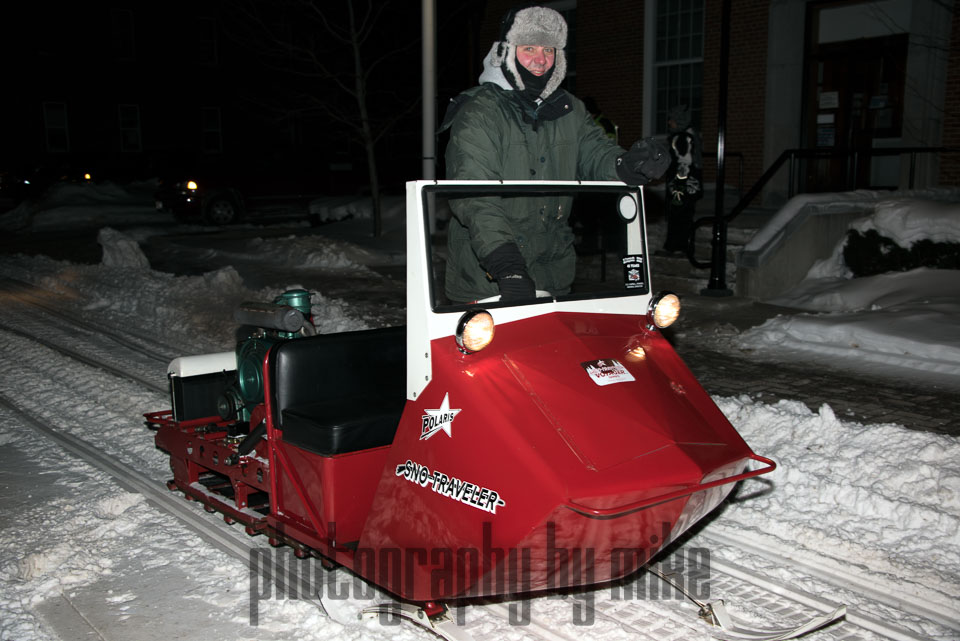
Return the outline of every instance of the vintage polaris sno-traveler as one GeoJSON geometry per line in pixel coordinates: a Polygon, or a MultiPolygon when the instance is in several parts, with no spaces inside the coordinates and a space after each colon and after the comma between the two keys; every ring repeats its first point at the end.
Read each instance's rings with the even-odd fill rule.
{"type": "Polygon", "coordinates": [[[618,183],[419,181],[407,184],[407,325],[398,327],[318,335],[311,324],[311,295],[302,289],[285,292],[272,303],[246,303],[234,314],[242,334],[234,352],[177,358],[168,368],[173,409],[147,414],[159,447],[169,453],[173,477],[168,485],[276,545],[291,545],[298,556],[315,556],[344,566],[408,603],[423,604],[459,598],[524,592],[603,582],[631,573],[723,501],[737,481],[774,470],[774,462],[752,452],[684,364],[661,332],[679,313],[678,296],[652,293],[641,190],[618,183]],[[511,306],[494,297],[466,305],[449,302],[444,293],[445,258],[444,221],[451,199],[546,198],[572,212],[564,234],[576,248],[576,275],[569,292],[538,292],[538,298],[511,306]]]}

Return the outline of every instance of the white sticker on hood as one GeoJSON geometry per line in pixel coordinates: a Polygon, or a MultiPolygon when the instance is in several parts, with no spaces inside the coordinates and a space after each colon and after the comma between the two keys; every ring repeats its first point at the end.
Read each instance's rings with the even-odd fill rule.
{"type": "Polygon", "coordinates": [[[581,363],[581,365],[596,384],[602,386],[617,383],[634,381],[635,379],[627,369],[618,361],[614,359],[601,359],[603,360],[590,361],[581,363]]]}

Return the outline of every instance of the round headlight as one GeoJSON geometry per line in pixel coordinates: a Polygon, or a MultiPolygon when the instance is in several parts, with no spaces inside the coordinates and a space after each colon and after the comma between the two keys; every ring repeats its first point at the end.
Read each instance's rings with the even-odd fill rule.
{"type": "Polygon", "coordinates": [[[679,297],[671,292],[661,292],[654,297],[651,301],[648,310],[649,326],[663,329],[673,324],[678,318],[681,306],[679,297]]]}
{"type": "Polygon", "coordinates": [[[186,188],[189,190],[193,191],[197,190],[198,186],[196,182],[192,180],[188,180],[186,184],[186,188]]]}
{"type": "Polygon", "coordinates": [[[456,333],[456,340],[460,351],[466,354],[472,353],[482,350],[490,344],[494,335],[494,322],[490,313],[485,310],[479,309],[466,312],[459,320],[456,333]]]}

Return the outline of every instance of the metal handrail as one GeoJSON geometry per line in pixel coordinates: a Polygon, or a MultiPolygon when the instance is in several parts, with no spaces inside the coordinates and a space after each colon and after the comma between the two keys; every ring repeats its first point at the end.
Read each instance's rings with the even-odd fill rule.
{"type": "MultiPolygon", "coordinates": [[[[725,155],[727,159],[732,157],[738,159],[738,166],[737,195],[742,197],[743,193],[744,169],[744,155],[742,152],[730,151],[726,151],[725,155]]],[[[716,155],[711,155],[704,158],[710,158],[716,162],[716,155]]]]}
{"type": "MultiPolygon", "coordinates": [[[[713,261],[706,262],[698,260],[695,255],[695,238],[698,229],[703,226],[720,224],[725,227],[746,209],[767,184],[780,170],[789,159],[790,171],[788,192],[790,197],[795,196],[796,160],[835,158],[844,158],[853,159],[852,172],[848,164],[848,180],[851,173],[853,177],[853,188],[856,188],[856,176],[861,155],[872,157],[910,154],[910,166],[908,188],[914,188],[916,156],[921,153],[960,153],[960,148],[942,147],[914,147],[870,148],[844,150],[824,149],[788,149],[783,151],[751,188],[734,206],[727,214],[708,216],[695,220],[691,229],[687,245],[687,258],[694,267],[705,269],[723,269],[723,265],[715,265],[713,261]]],[[[719,252],[713,251],[711,256],[722,258],[725,262],[726,248],[724,245],[719,252]]]]}

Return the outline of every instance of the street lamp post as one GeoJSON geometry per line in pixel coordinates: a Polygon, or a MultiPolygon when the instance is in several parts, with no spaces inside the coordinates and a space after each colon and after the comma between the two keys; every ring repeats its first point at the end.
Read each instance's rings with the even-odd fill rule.
{"type": "Polygon", "coordinates": [[[728,74],[729,64],[730,0],[722,0],[720,68],[718,102],[717,155],[717,165],[715,199],[715,212],[712,239],[712,248],[711,271],[707,288],[701,290],[701,295],[710,296],[731,296],[732,292],[726,285],[726,248],[727,232],[724,207],[725,193],[725,132],[727,113],[728,74]]]}

